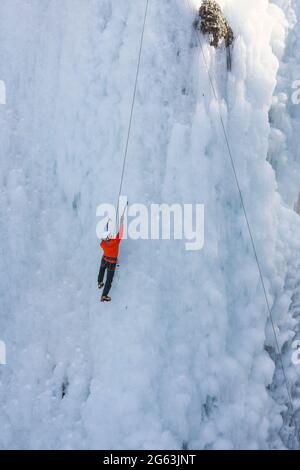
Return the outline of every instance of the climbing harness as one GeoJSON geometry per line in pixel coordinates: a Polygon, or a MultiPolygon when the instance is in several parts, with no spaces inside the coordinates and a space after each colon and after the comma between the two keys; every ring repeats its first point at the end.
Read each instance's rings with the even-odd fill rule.
{"type": "MultiPolygon", "coordinates": [[[[196,30],[197,37],[204,63],[209,79],[213,94],[218,105],[218,112],[229,156],[240,201],[251,243],[258,270],[259,276],[268,313],[275,339],[277,352],[280,362],[285,385],[286,387],[288,399],[293,420],[294,420],[296,432],[298,427],[295,418],[295,410],[288,380],[283,361],[278,338],[276,332],[275,324],[267,294],[267,291],[255,243],[245,204],[244,199],[238,177],[232,152],[223,118],[221,111],[221,107],[219,98],[214,85],[213,81],[205,55],[200,33],[196,30]]],[[[189,9],[193,9],[191,7],[190,0],[186,0],[189,9]]]]}
{"type": "Polygon", "coordinates": [[[116,257],[112,257],[104,256],[105,261],[112,262],[117,262],[118,258],[116,257]]]}

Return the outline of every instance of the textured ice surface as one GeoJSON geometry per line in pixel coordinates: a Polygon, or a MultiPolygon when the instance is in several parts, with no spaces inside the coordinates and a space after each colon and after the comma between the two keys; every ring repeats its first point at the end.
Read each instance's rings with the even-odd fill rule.
{"type": "MultiPolygon", "coordinates": [[[[150,0],[135,110],[123,190],[131,202],[204,203],[206,240],[202,252],[186,252],[182,241],[124,241],[121,246],[120,263],[112,291],[113,302],[109,305],[99,303],[96,279],[101,254],[96,236],[96,208],[100,202],[115,202],[118,192],[145,2],[125,0],[0,0],[0,79],[6,82],[7,104],[0,107],[0,276],[1,286],[0,339],[7,343],[7,366],[0,366],[0,448],[46,449],[108,448],[115,449],[179,449],[184,444],[192,449],[284,448],[298,445],[288,428],[287,397],[274,347],[275,342],[219,119],[218,109],[191,26],[199,2],[193,2],[193,12],[184,1],[150,0]]],[[[298,110],[286,104],[293,62],[299,55],[299,25],[299,8],[294,1],[240,0],[222,0],[221,4],[235,34],[232,72],[227,74],[225,52],[204,46],[206,60],[215,83],[261,265],[295,402],[298,409],[300,368],[291,363],[291,343],[299,329],[299,216],[291,209],[299,191],[298,110]]]]}

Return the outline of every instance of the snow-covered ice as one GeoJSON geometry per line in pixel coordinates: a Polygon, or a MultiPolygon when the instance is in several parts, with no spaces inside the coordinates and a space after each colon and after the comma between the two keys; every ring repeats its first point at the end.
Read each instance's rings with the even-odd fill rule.
{"type": "MultiPolygon", "coordinates": [[[[288,398],[266,304],[219,117],[219,111],[192,26],[200,0],[150,0],[123,190],[132,203],[205,203],[205,247],[199,252],[185,252],[183,241],[125,240],[121,243],[120,264],[112,290],[113,303],[99,304],[97,274],[101,255],[96,234],[96,208],[102,202],[115,203],[118,193],[145,4],[144,0],[0,0],[0,79],[6,84],[6,105],[0,105],[0,250],[0,339],[6,343],[6,365],[0,365],[0,449],[181,449],[262,449],[300,447],[288,409],[288,398]]],[[[292,342],[300,337],[300,218],[294,209],[298,202],[300,165],[299,144],[300,108],[291,102],[292,82],[300,78],[299,63],[300,12],[298,0],[219,0],[235,34],[232,70],[227,73],[225,51],[212,49],[203,37],[205,58],[214,81],[264,279],[296,411],[300,408],[300,366],[292,363],[292,342]]]]}

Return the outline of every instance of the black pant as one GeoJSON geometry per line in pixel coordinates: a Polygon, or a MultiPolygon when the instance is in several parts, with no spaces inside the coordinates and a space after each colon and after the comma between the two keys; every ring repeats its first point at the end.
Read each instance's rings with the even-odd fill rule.
{"type": "Polygon", "coordinates": [[[107,296],[111,288],[112,283],[114,276],[116,267],[116,263],[111,263],[107,261],[105,261],[102,257],[98,278],[98,283],[104,282],[103,281],[104,277],[106,269],[107,269],[107,273],[106,280],[102,296],[107,296]]]}

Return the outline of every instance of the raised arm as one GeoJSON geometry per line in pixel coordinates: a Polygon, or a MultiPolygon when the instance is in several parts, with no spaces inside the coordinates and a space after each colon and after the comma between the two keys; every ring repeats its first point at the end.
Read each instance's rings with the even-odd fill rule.
{"type": "Polygon", "coordinates": [[[128,206],[128,200],[127,202],[122,215],[120,221],[120,225],[118,234],[116,236],[116,240],[118,240],[120,242],[123,236],[124,230],[124,216],[126,209],[128,206]]]}
{"type": "Polygon", "coordinates": [[[124,215],[122,215],[120,221],[120,225],[118,234],[116,236],[116,240],[121,241],[122,237],[123,237],[124,229],[124,215]]]}
{"type": "Polygon", "coordinates": [[[121,240],[123,236],[124,231],[124,227],[122,219],[121,218],[120,228],[119,226],[119,231],[116,236],[116,240],[122,241],[121,240]]]}

